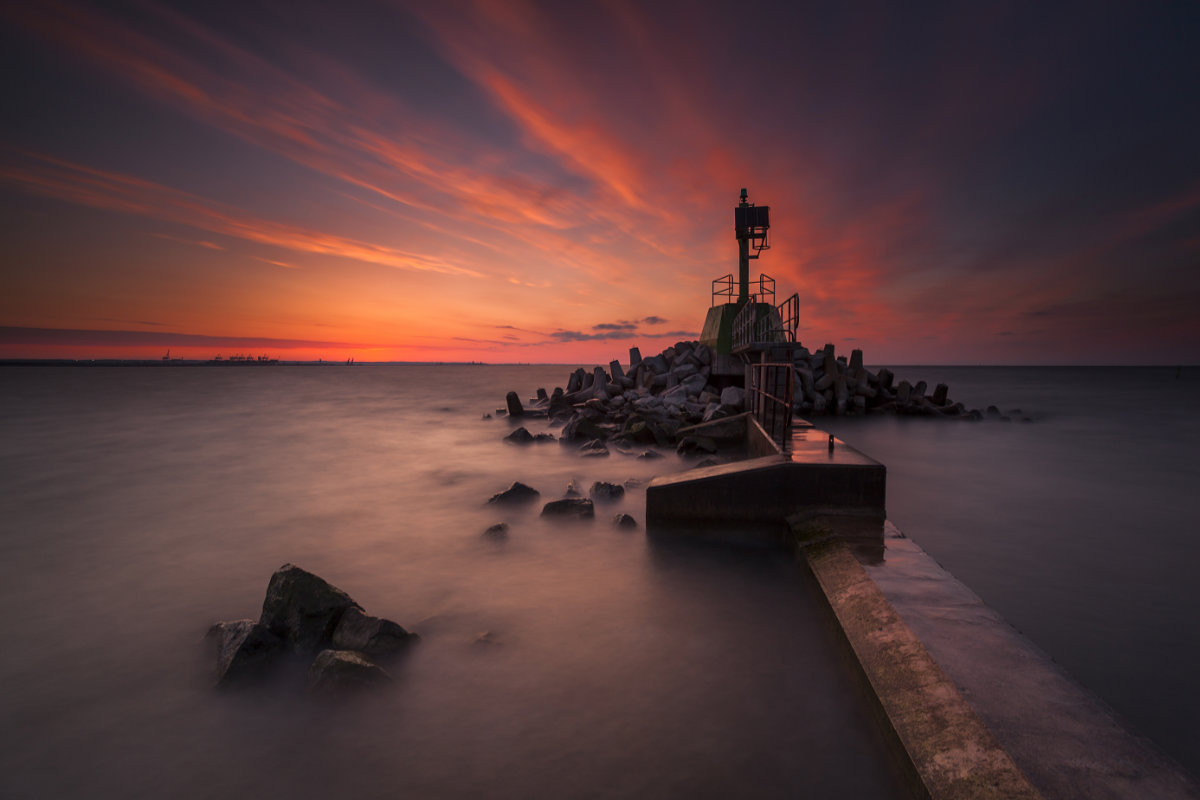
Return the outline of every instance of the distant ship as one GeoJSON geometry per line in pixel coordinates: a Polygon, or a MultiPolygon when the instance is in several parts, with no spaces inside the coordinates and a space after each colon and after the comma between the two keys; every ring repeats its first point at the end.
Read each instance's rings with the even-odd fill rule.
{"type": "Polygon", "coordinates": [[[273,365],[279,363],[277,358],[272,358],[266,355],[256,356],[247,356],[238,354],[225,359],[220,355],[206,362],[207,364],[228,365],[273,365]]]}

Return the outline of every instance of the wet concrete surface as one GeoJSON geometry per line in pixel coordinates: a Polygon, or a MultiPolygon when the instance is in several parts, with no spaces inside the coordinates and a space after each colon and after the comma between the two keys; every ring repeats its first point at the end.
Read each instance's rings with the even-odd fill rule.
{"type": "Polygon", "coordinates": [[[1035,787],[1047,798],[1200,798],[1200,783],[1147,739],[1131,733],[1106,704],[1078,684],[1052,660],[894,526],[885,523],[885,559],[862,564],[866,574],[921,642],[1035,787]]]}

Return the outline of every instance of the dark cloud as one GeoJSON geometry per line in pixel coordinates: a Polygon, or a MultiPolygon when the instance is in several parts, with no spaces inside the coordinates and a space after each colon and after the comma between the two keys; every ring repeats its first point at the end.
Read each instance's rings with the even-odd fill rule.
{"type": "Polygon", "coordinates": [[[641,321],[642,323],[650,325],[657,325],[664,324],[670,320],[653,315],[645,317],[641,321]]]}
{"type": "Polygon", "coordinates": [[[553,340],[560,342],[604,340],[617,339],[629,339],[634,338],[637,334],[633,332],[621,330],[614,330],[591,334],[584,333],[576,331],[559,331],[548,334],[553,340]]]}
{"type": "Polygon", "coordinates": [[[636,324],[627,322],[618,322],[616,323],[601,323],[593,326],[593,330],[602,331],[631,331],[636,330],[636,324]]]}

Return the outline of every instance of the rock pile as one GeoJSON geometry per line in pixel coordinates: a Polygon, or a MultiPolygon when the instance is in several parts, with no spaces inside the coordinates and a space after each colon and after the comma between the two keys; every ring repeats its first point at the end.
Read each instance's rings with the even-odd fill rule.
{"type": "MultiPolygon", "coordinates": [[[[679,428],[742,413],[745,403],[744,390],[736,386],[715,387],[711,382],[712,350],[696,341],[683,341],[645,360],[636,346],[629,351],[630,367],[626,373],[617,360],[589,371],[581,367],[570,374],[565,388],[558,387],[549,395],[541,388],[526,410],[511,391],[506,399],[510,410],[547,416],[554,423],[563,425],[559,442],[579,449],[582,455],[607,456],[610,447],[638,449],[639,445],[653,444],[662,447],[679,445],[681,454],[702,456],[716,451],[711,442],[692,440],[677,442],[679,428]]],[[[984,415],[950,399],[948,386],[939,383],[930,393],[926,382],[898,381],[887,367],[874,372],[864,368],[862,350],[854,349],[849,358],[837,355],[831,343],[814,353],[797,343],[792,355],[795,372],[793,412],[806,416],[888,413],[974,420],[984,419],[984,415]]],[[[546,441],[545,433],[535,437],[519,428],[509,441],[546,441]]],[[[647,450],[641,457],[654,457],[655,451],[647,450]]]]}
{"type": "Polygon", "coordinates": [[[306,665],[309,690],[318,694],[369,686],[389,681],[389,674],[372,659],[397,654],[418,638],[393,621],[369,615],[346,593],[314,574],[287,563],[270,578],[259,621],[248,619],[213,624],[206,637],[216,654],[216,685],[227,687],[259,683],[277,674],[288,663],[306,665]]]}

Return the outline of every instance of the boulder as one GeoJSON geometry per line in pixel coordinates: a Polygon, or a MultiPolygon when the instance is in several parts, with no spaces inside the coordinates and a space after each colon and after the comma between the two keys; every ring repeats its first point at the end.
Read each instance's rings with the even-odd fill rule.
{"type": "Polygon", "coordinates": [[[681,439],[676,449],[678,454],[690,456],[693,455],[704,455],[717,453],[718,449],[716,442],[712,439],[704,436],[688,435],[681,439]]]}
{"type": "Polygon", "coordinates": [[[511,505],[524,504],[532,501],[541,495],[537,490],[520,482],[514,482],[508,489],[494,495],[488,500],[488,504],[511,505]]]}
{"type": "Polygon", "coordinates": [[[540,516],[556,516],[580,519],[594,518],[594,506],[592,500],[585,498],[569,498],[548,502],[544,506],[540,516]]]}
{"type": "Polygon", "coordinates": [[[629,361],[631,370],[639,365],[642,361],[642,357],[640,353],[640,349],[637,347],[631,347],[629,350],[629,361]]]}
{"type": "Polygon", "coordinates": [[[932,397],[932,402],[937,406],[946,406],[948,401],[948,386],[942,383],[938,383],[935,388],[932,397]]]}
{"type": "Polygon", "coordinates": [[[863,354],[861,349],[854,349],[852,351],[849,363],[849,370],[853,371],[856,375],[863,371],[863,354]]]}
{"type": "Polygon", "coordinates": [[[680,385],[684,387],[689,396],[698,396],[707,384],[707,378],[702,374],[694,374],[682,380],[680,385]]]}
{"type": "Polygon", "coordinates": [[[612,522],[613,526],[619,529],[629,530],[636,529],[638,525],[637,521],[630,515],[626,513],[619,513],[613,517],[612,522]]]}
{"type": "Polygon", "coordinates": [[[744,405],[744,390],[738,387],[729,386],[722,390],[720,397],[720,403],[724,406],[734,406],[740,408],[744,405]]]}
{"type": "Polygon", "coordinates": [[[622,485],[597,481],[592,484],[589,491],[589,495],[594,502],[615,502],[621,499],[625,493],[625,489],[622,485]]]}
{"type": "Polygon", "coordinates": [[[286,652],[285,642],[262,624],[250,619],[227,622],[219,622],[210,627],[205,637],[216,652],[216,685],[220,687],[230,687],[258,682],[269,676],[286,652]]]}
{"type": "Polygon", "coordinates": [[[504,441],[517,444],[526,444],[534,442],[534,437],[527,429],[522,426],[517,428],[508,435],[504,437],[504,441]]]}
{"type": "Polygon", "coordinates": [[[508,524],[501,522],[488,527],[481,535],[485,538],[498,541],[507,539],[509,528],[508,524]]]}
{"type": "Polygon", "coordinates": [[[586,443],[579,448],[579,455],[582,457],[606,457],[611,454],[602,440],[592,440],[586,443]]]}
{"type": "Polygon", "coordinates": [[[313,653],[326,647],[338,622],[346,610],[352,608],[363,609],[348,595],[316,575],[291,564],[285,564],[272,575],[265,595],[260,623],[277,636],[285,640],[290,649],[298,653],[313,653]]]}
{"type": "Polygon", "coordinates": [[[345,650],[325,649],[318,654],[308,672],[308,687],[310,692],[321,694],[336,694],[383,686],[391,683],[391,677],[385,670],[361,653],[345,650]]]}
{"type": "Polygon", "coordinates": [[[506,405],[509,416],[516,417],[524,416],[524,410],[518,395],[515,391],[509,391],[506,396],[506,405]]]}
{"type": "Polygon", "coordinates": [[[391,654],[404,649],[418,638],[416,634],[408,632],[401,626],[393,621],[368,615],[357,608],[350,608],[345,611],[333,632],[332,643],[337,650],[350,650],[374,656],[391,654]]]}
{"type": "Polygon", "coordinates": [[[610,362],[609,368],[609,372],[614,382],[619,382],[625,376],[619,361],[614,360],[610,362]]]}
{"type": "Polygon", "coordinates": [[[577,411],[563,428],[560,437],[562,444],[580,440],[607,439],[608,431],[603,428],[585,413],[577,411]]]}

